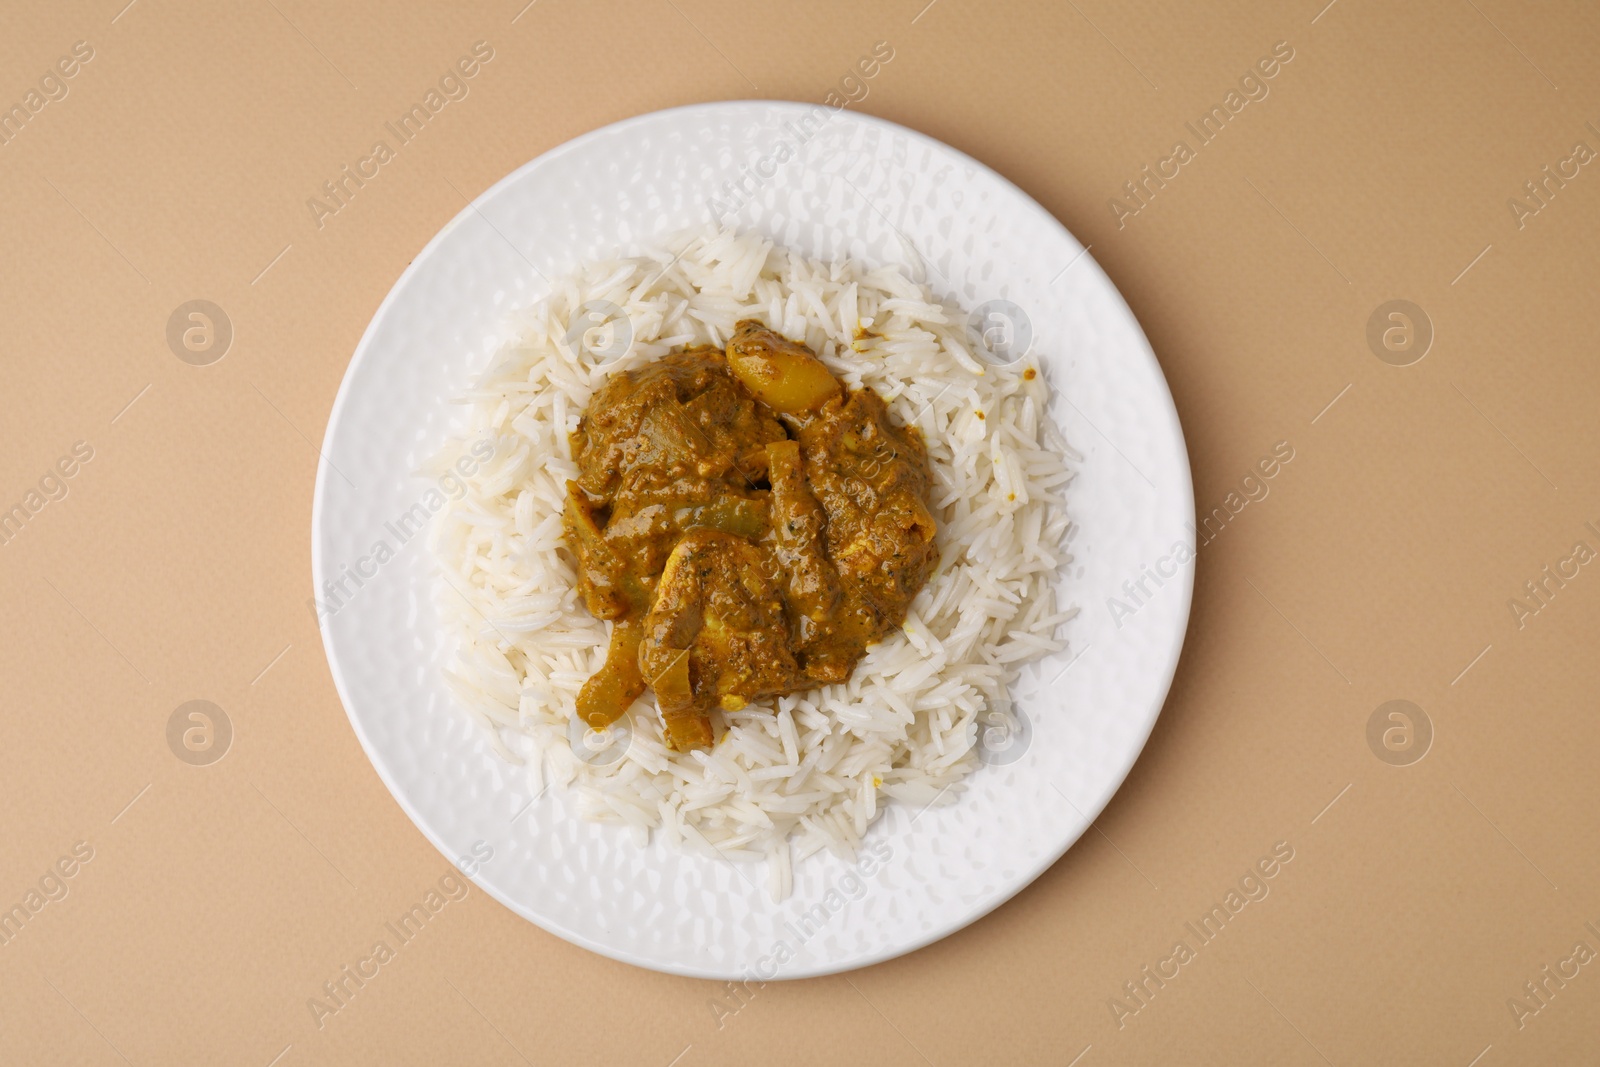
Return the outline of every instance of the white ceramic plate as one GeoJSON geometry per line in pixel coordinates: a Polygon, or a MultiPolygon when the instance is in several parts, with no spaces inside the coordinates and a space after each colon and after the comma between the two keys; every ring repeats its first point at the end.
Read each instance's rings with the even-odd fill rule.
{"type": "Polygon", "coordinates": [[[881,120],[794,103],[739,102],[686,107],[625,120],[558,147],[504,178],[446,225],[402,275],[364,333],[333,406],[317,479],[312,528],[315,595],[331,607],[324,582],[344,578],[347,595],[321,624],[334,681],[363,747],[401,807],[434,844],[504,905],[563,938],[628,963],[691,976],[785,978],[831,973],[889,959],[954,932],[1007,900],[1062,855],[1106,805],[1140,752],[1165,698],[1184,640],[1193,569],[1182,565],[1134,602],[1124,590],[1181,544],[1192,546],[1193,495],[1184,443],[1171,397],[1146,338],[1116,289],[1078,242],[1037,203],[981,164],[930,138],[881,120]],[[412,473],[446,438],[454,413],[447,401],[488,364],[508,309],[540,299],[552,279],[584,260],[633,252],[647,238],[709,222],[718,210],[723,221],[758,230],[809,255],[908,264],[968,309],[999,298],[1023,308],[1056,399],[1051,412],[1080,456],[1069,492],[1074,561],[1063,581],[1062,601],[1080,606],[1068,653],[1028,667],[1012,696],[1032,727],[1009,761],[979,767],[956,804],[917,812],[892,804],[868,835],[857,875],[827,854],[796,865],[791,899],[770,903],[761,870],[679,854],[658,841],[642,851],[623,832],[576,819],[559,787],[535,798],[520,770],[502,763],[445,692],[426,544],[399,521],[431,488],[412,473]],[[1111,612],[1109,597],[1136,610],[1111,612]]]}

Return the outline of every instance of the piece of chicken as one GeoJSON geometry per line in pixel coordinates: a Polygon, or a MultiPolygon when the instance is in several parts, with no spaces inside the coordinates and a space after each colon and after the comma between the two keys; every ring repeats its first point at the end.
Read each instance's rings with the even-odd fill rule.
{"type": "Polygon", "coordinates": [[[834,625],[834,634],[845,647],[842,658],[852,667],[866,647],[901,626],[910,603],[937,567],[936,522],[926,505],[931,483],[926,447],[916,429],[896,426],[880,396],[870,389],[858,389],[843,398],[830,400],[797,430],[809,487],[826,513],[827,554],[838,573],[845,596],[834,625]]]}
{"type": "Polygon", "coordinates": [[[804,682],[789,643],[789,630],[780,591],[762,550],[742,538],[711,529],[698,529],[685,534],[667,560],[644,629],[638,660],[642,676],[655,692],[670,746],[678,750],[710,744],[713,740],[708,712],[715,706],[734,711],[754,699],[799,688],[804,682]]]}
{"type": "Polygon", "coordinates": [[[844,596],[837,570],[827,555],[827,515],[806,483],[803,459],[799,444],[792,440],[767,444],[771,491],[770,510],[772,535],[768,543],[784,591],[794,648],[803,671],[817,684],[843,680],[856,660],[850,656],[845,663],[837,654],[837,642],[833,640],[837,611],[844,596]]]}

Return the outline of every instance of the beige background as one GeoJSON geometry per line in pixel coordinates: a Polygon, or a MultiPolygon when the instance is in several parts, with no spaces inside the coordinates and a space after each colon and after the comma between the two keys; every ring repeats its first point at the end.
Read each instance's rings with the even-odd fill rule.
{"type": "Polygon", "coordinates": [[[977,1063],[1551,1064],[1595,1062],[1600,963],[1583,967],[1519,1025],[1507,1002],[1585,943],[1600,950],[1595,708],[1600,566],[1586,566],[1520,629],[1507,602],[1581,540],[1600,550],[1595,338],[1600,166],[1585,167],[1520,229],[1506,202],[1581,141],[1600,151],[1600,12],[1585,2],[1266,3],[784,4],[724,0],[342,5],[280,0],[211,4],[111,0],[9,9],[0,43],[0,103],[18,102],[78,40],[95,55],[0,153],[4,218],[0,509],[19,502],[81,440],[94,455],[0,552],[4,602],[0,908],[19,903],[79,841],[94,854],[0,951],[0,1061],[31,1064],[635,1063],[657,1067],[758,1062],[977,1063]],[[1027,891],[973,927],[915,955],[846,976],[768,986],[719,1026],[720,985],[642,972],[566,945],[473,890],[318,1030],[305,1004],[449,868],[391,800],[346,725],[309,612],[308,529],[317,445],[345,365],[371,314],[411,257],[472,196],[531,157],[600,124],[676,104],[753,96],[818,101],[881,39],[896,51],[856,107],[940,137],[1012,178],[1089,243],[1148,330],[1184,417],[1201,509],[1212,508],[1282,439],[1297,456],[1200,556],[1190,636],[1170,699],[1141,762],[1092,832],[1027,891]],[[471,88],[319,231],[304,204],[478,39],[496,51],[471,88]],[[1120,230],[1107,203],[1282,40],[1296,53],[1255,101],[1120,230]],[[1119,1029],[1108,1003],[1280,840],[1295,851],[1269,888],[1119,1029]],[[1367,318],[1394,297],[1420,304],[1437,334],[1423,361],[1397,369],[1368,350],[1367,318]],[[220,363],[187,366],[166,345],[168,315],[196,297],[222,306],[236,334],[220,363]],[[235,728],[225,759],[191,767],[167,747],[167,719],[192,698],[220,704],[235,728]],[[1367,719],[1391,698],[1419,704],[1436,733],[1424,760],[1394,767],[1368,749],[1367,719]]]}

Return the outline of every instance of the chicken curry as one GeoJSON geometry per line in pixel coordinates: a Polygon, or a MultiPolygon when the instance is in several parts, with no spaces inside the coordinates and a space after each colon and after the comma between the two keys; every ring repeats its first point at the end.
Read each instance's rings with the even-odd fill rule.
{"type": "Polygon", "coordinates": [[[619,719],[648,686],[656,695],[668,744],[679,751],[712,743],[711,710],[737,710],[758,699],[845,681],[869,646],[893,632],[940,560],[928,502],[931,479],[927,450],[917,428],[896,426],[883,399],[869,388],[847,389],[812,351],[750,319],[739,323],[725,350],[705,345],[674,352],[638,369],[614,375],[593,397],[571,438],[580,476],[568,483],[564,523],[568,543],[578,558],[578,588],[592,614],[614,622],[607,656],[578,696],[577,714],[594,729],[619,719]]]}

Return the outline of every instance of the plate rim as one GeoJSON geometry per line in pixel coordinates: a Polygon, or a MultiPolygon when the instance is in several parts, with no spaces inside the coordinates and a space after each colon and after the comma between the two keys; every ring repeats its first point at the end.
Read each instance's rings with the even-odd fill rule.
{"type": "MultiPolygon", "coordinates": [[[[373,348],[377,329],[412,277],[456,229],[476,215],[478,206],[531,171],[598,139],[676,115],[705,114],[755,107],[814,111],[829,105],[778,99],[747,98],[693,103],[638,114],[595,128],[563,142],[521,164],[482,191],[446,221],[400,273],[371,316],[345,368],[328,415],[314,483],[311,519],[311,584],[314,599],[321,588],[325,567],[320,535],[331,464],[328,455],[350,399],[352,382],[373,348]]],[[[865,968],[916,952],[981,920],[1030,886],[1080,840],[1119,792],[1141,756],[1164,709],[1182,657],[1191,618],[1196,565],[1182,569],[1179,606],[1158,686],[1137,739],[1101,797],[1080,809],[1084,817],[1081,827],[1041,854],[1037,862],[1008,879],[991,897],[967,906],[953,922],[935,925],[929,932],[862,957],[795,968],[769,980],[786,981],[826,976],[865,968]]],[[[1176,441],[1182,483],[1166,492],[1183,494],[1182,506],[1192,522],[1196,513],[1192,471],[1187,443],[1170,384],[1145,331],[1121,291],[1088,249],[1061,221],[1018,185],[986,164],[935,137],[884,118],[839,107],[828,121],[839,116],[909,138],[914,143],[954,157],[1016,196],[1021,206],[1080,250],[1073,263],[1086,259],[1132,328],[1138,354],[1153,371],[1176,441]]],[[[577,946],[625,964],[682,977],[717,980],[736,979],[744,976],[684,961],[660,962],[596,941],[546,916],[535,917],[519,902],[461,870],[473,885],[526,921],[577,946]]],[[[416,829],[459,871],[450,849],[399,786],[354,711],[330,628],[316,620],[325,656],[343,710],[372,769],[416,829]]]]}

